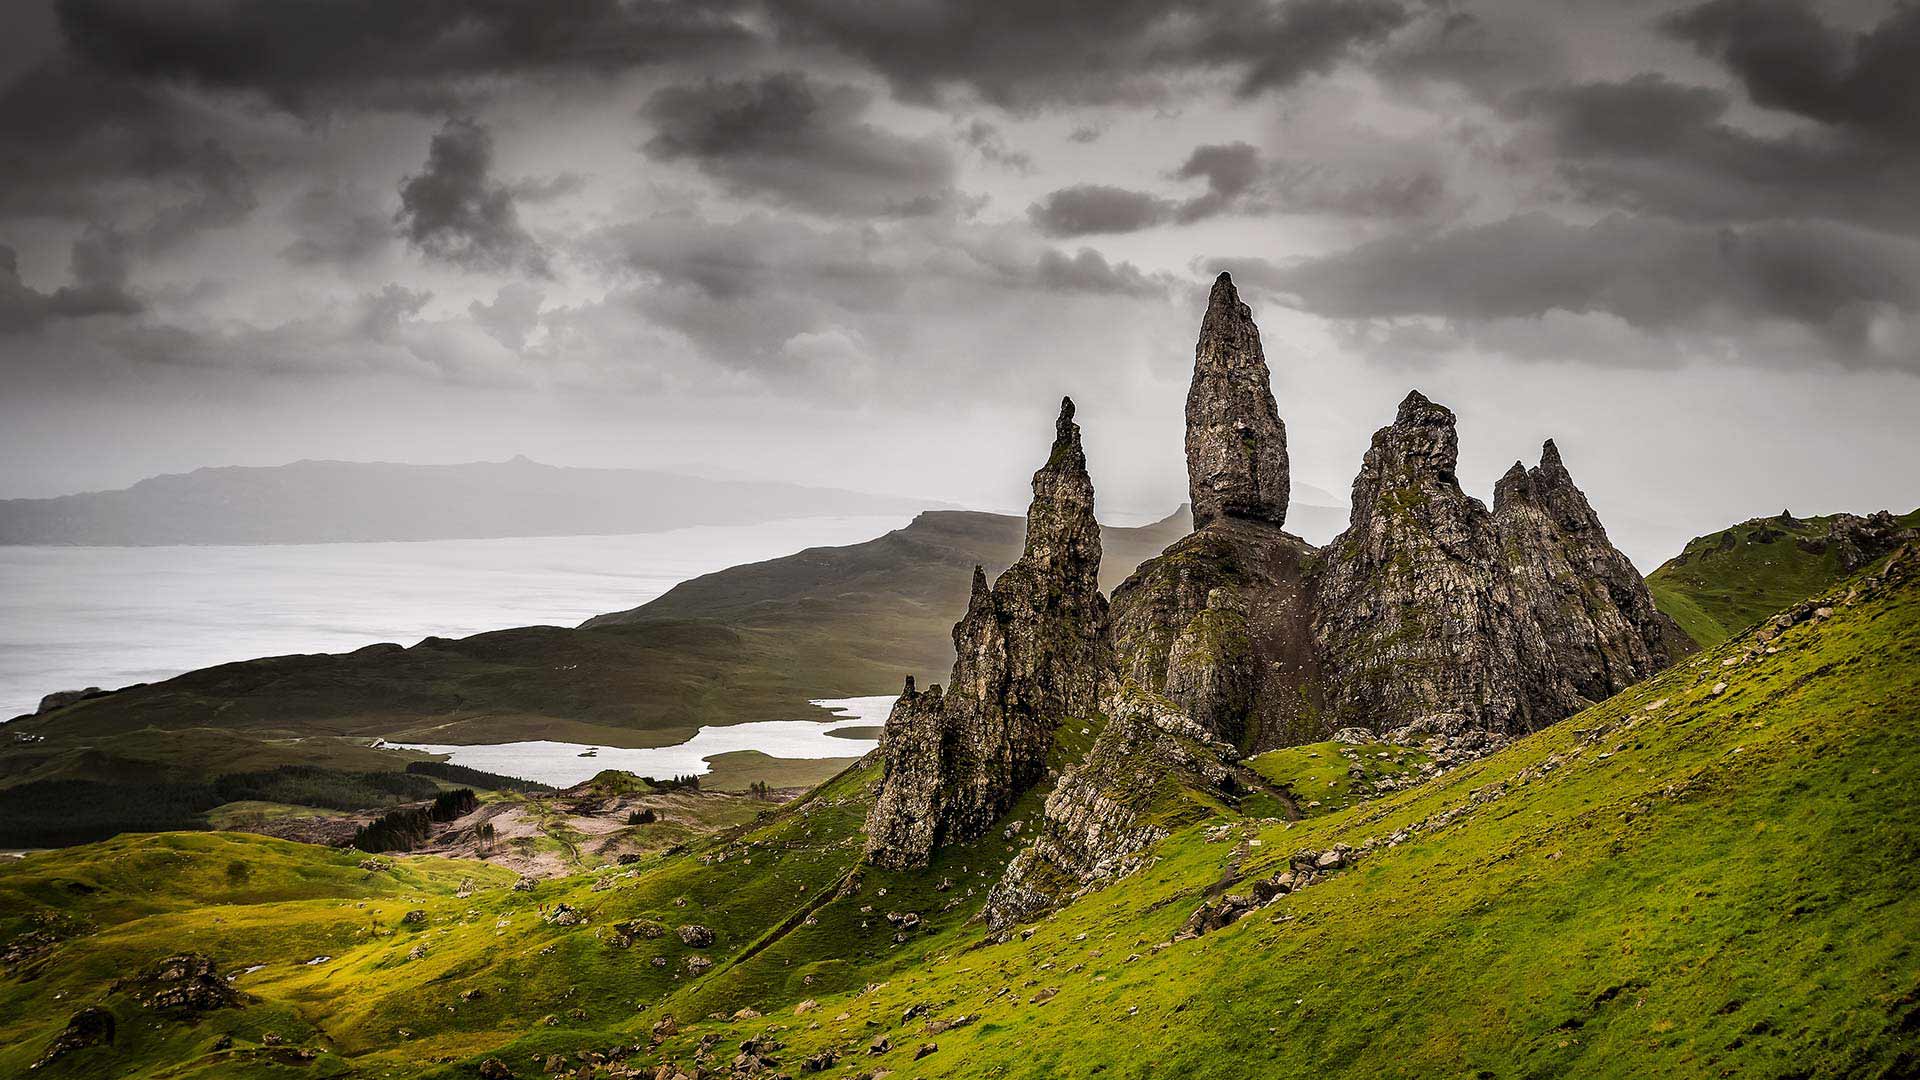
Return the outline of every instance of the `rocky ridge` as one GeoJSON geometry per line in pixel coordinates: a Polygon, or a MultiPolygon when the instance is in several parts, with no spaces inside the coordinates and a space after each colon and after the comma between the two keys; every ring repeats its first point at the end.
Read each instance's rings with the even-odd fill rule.
{"type": "Polygon", "coordinates": [[[1093,491],[1071,399],[1063,400],[1049,461],[1034,474],[1024,553],[991,587],[976,567],[969,609],[953,631],[957,659],[947,689],[915,690],[911,678],[884,726],[881,749],[886,771],[868,825],[867,858],[877,865],[900,868],[924,865],[936,846],[983,835],[1015,799],[1043,776],[1055,726],[1065,718],[1092,715],[1097,706],[1097,687],[1109,655],[1108,604],[1097,585],[1102,542],[1093,511],[1093,491]]]}
{"type": "Polygon", "coordinates": [[[1611,541],[1550,440],[1531,470],[1517,463],[1496,488],[1492,511],[1460,488],[1455,414],[1414,390],[1374,438],[1354,483],[1350,527],[1322,551],[1284,532],[1288,458],[1257,328],[1226,274],[1215,282],[1200,333],[1187,409],[1189,474],[1196,528],[1116,588],[1110,616],[1092,584],[1099,553],[1073,541],[1092,534],[1091,493],[1068,408],[1050,464],[1036,475],[1028,554],[990,589],[976,572],[973,605],[954,633],[958,656],[951,690],[903,694],[882,738],[886,775],[870,825],[868,859],[882,866],[920,866],[941,843],[984,834],[1017,794],[1039,779],[1057,719],[1100,710],[1109,720],[1085,758],[1069,767],[1047,799],[1037,834],[992,892],[985,917],[999,927],[1034,915],[1070,896],[1132,872],[1169,827],[1168,800],[1236,801],[1238,756],[1347,734],[1424,744],[1442,768],[1470,760],[1628,686],[1669,663],[1675,627],[1656,611],[1641,577],[1611,541]],[[1073,557],[1048,558],[1061,535],[1073,557]]]}

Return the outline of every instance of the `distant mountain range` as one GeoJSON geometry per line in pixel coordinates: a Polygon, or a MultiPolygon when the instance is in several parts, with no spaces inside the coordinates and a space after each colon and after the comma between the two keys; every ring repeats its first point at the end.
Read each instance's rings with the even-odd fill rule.
{"type": "Polygon", "coordinates": [[[907,514],[928,508],[928,501],[774,482],[715,480],[661,471],[556,467],[517,457],[508,461],[444,465],[303,461],[281,466],[207,468],[145,479],[126,489],[49,498],[0,501],[0,544],[91,545],[258,544],[389,541],[642,533],[699,525],[749,524],[802,516],[907,514]]]}

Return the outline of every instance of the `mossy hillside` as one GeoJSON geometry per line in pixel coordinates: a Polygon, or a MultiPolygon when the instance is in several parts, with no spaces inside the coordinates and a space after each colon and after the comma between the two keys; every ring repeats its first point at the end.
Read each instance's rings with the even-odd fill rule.
{"type": "Polygon", "coordinates": [[[1245,763],[1263,778],[1290,791],[1304,816],[1320,816],[1341,810],[1378,795],[1381,784],[1402,784],[1417,779],[1423,767],[1431,760],[1428,754],[1413,748],[1377,742],[1354,744],[1326,741],[1274,750],[1249,758],[1245,763]]]}
{"type": "MultiPolygon", "coordinates": [[[[145,837],[36,856],[0,871],[9,932],[41,915],[83,921],[30,978],[0,980],[0,1075],[22,1071],[80,1004],[100,1000],[115,1010],[131,1040],[43,1070],[45,1076],[295,1076],[257,1048],[265,1030],[330,1051],[296,1074],[470,1077],[486,1055],[535,1076],[534,1056],[631,1045],[665,1014],[682,1030],[639,1060],[688,1062],[701,1035],[737,1041],[776,1028],[783,1072],[822,1049],[842,1051],[841,1070],[892,1069],[898,1076],[1405,1075],[1870,1075],[1913,1047],[1920,973],[1909,930],[1920,921],[1920,742],[1920,590],[1911,584],[1784,632],[1770,655],[1748,638],[1729,643],[1487,759],[1412,789],[1290,825],[1220,809],[1162,842],[1148,868],[996,945],[969,918],[1016,843],[997,832],[913,875],[863,871],[847,896],[875,767],[867,763],[756,822],[640,863],[509,891],[496,876],[464,899],[453,895],[473,864],[404,858],[385,876],[313,847],[225,837],[145,837]],[[159,1023],[107,989],[118,970],[181,949],[185,940],[229,969],[267,964],[235,982],[257,1002],[188,1024],[159,1023]],[[1280,868],[1291,852],[1378,839],[1423,822],[1408,838],[1217,933],[1165,946],[1201,901],[1280,868]],[[612,924],[637,919],[711,926],[715,944],[694,950],[670,934],[614,947],[612,924]],[[127,854],[151,849],[187,884],[146,873],[127,854]],[[560,902],[588,913],[586,925],[559,926],[540,919],[560,902]],[[887,911],[916,911],[926,922],[896,943],[887,911]],[[255,863],[248,890],[227,894],[232,862],[255,863]],[[931,1036],[925,1022],[964,1014],[975,1021],[931,1036]],[[685,969],[695,953],[715,961],[703,976],[685,969]],[[424,928],[400,921],[415,906],[429,912],[424,928]],[[750,1006],[759,1019],[715,1020],[750,1006]],[[229,1030],[236,1050],[209,1050],[229,1030]],[[84,873],[93,893],[62,883],[84,873]],[[892,1049],[864,1052],[882,1034],[892,1049]]],[[[1060,762],[1083,755],[1097,724],[1062,728],[1060,762]]],[[[1010,819],[1032,821],[1040,792],[1032,792],[1010,819]]]]}
{"type": "MultiPolygon", "coordinates": [[[[1685,632],[1702,646],[1713,646],[1779,610],[1829,588],[1848,575],[1838,548],[1824,544],[1833,516],[1800,519],[1770,518],[1752,520],[1690,541],[1681,554],[1667,561],[1646,578],[1658,608],[1679,622],[1685,632]]],[[[1903,527],[1920,527],[1920,509],[1896,518],[1903,527]]]]}

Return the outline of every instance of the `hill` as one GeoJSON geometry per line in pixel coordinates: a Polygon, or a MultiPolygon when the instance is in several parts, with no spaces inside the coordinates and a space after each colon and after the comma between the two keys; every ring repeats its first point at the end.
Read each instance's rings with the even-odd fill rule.
{"type": "MultiPolygon", "coordinates": [[[[1920,969],[1909,931],[1920,919],[1920,560],[1909,550],[1837,590],[1490,756],[1405,788],[1299,818],[1282,795],[1323,783],[1325,769],[1391,781],[1395,769],[1347,769],[1366,746],[1302,748],[1261,764],[1268,784],[1222,801],[1174,785],[1143,796],[1167,830],[1139,869],[1035,922],[992,932],[973,919],[1017,846],[1003,833],[941,850],[924,870],[860,867],[860,827],[879,773],[871,761],[764,818],[632,865],[520,887],[494,868],[424,856],[378,861],[258,837],[155,834],[33,856],[0,870],[0,929],[10,973],[0,984],[0,1071],[16,1075],[66,1041],[40,1075],[63,1077],[362,1075],[439,1077],[662,1075],[888,1071],[897,1076],[1909,1076],[1920,1041],[1920,969]],[[110,1021],[112,1045],[84,1045],[110,1021]]],[[[1055,763],[1077,761],[1097,732],[1062,730],[1055,763]]],[[[1025,793],[1006,820],[1032,821],[1043,791],[1025,793]]]]}
{"type": "Polygon", "coordinates": [[[124,490],[0,501],[0,544],[128,545],[217,544],[279,544],[642,533],[700,525],[748,524],[801,516],[888,514],[920,510],[925,501],[782,483],[707,479],[658,471],[555,467],[517,457],[509,461],[430,466],[305,460],[282,466],[209,468],[145,479],[124,490]]]}
{"type": "MultiPolygon", "coordinates": [[[[965,609],[973,565],[998,572],[1020,554],[1022,518],[973,512],[929,511],[907,526],[860,545],[815,549],[694,579],[639,609],[589,620],[582,628],[522,627],[457,639],[430,638],[411,646],[376,644],[345,654],[272,657],[218,666],[84,700],[6,725],[13,742],[0,749],[0,784],[52,778],[109,778],[157,766],[173,777],[294,762],[357,769],[404,767],[407,757],[365,749],[371,738],[440,743],[545,739],[627,747],[673,746],[703,726],[820,715],[809,699],[895,692],[905,674],[934,678],[953,663],[952,624],[965,609]]],[[[1188,529],[1183,512],[1150,526],[1103,530],[1108,553],[1103,578],[1110,586],[1188,529]]]]}
{"type": "Polygon", "coordinates": [[[1885,511],[1863,517],[1847,513],[1801,519],[1785,512],[1774,517],[1752,519],[1728,529],[1694,539],[1646,579],[1659,610],[1675,619],[1695,642],[1711,646],[1794,602],[1826,589],[1911,537],[1920,525],[1920,510],[1897,516],[1885,511]]]}

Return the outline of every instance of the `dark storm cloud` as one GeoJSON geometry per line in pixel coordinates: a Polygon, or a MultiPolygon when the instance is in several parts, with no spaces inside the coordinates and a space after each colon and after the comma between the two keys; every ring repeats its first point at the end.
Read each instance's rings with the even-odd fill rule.
{"type": "Polygon", "coordinates": [[[1745,222],[1816,216],[1908,232],[1920,230],[1920,207],[1910,195],[1920,184],[1920,150],[1862,138],[1847,130],[1801,131],[1779,136],[1756,135],[1724,121],[1733,101],[1721,90],[1679,84],[1652,73],[1621,82],[1562,85],[1516,95],[1511,110],[1541,126],[1555,165],[1580,198],[1598,204],[1701,221],[1745,222]]]}
{"type": "Polygon", "coordinates": [[[88,231],[73,245],[71,263],[72,283],[45,294],[25,285],[21,278],[15,250],[0,243],[0,332],[16,332],[34,329],[53,319],[79,319],[100,315],[135,315],[143,309],[141,302],[127,291],[128,267],[124,239],[98,229],[88,231]]]}
{"type": "Polygon", "coordinates": [[[631,68],[698,57],[751,40],[737,19],[740,5],[718,0],[567,0],[563,4],[506,0],[203,0],[185,4],[132,0],[61,0],[58,13],[68,46],[101,72],[229,90],[257,92],[284,109],[304,113],[342,103],[446,109],[460,99],[461,82],[511,75],[613,74],[631,68]]]}
{"type": "Polygon", "coordinates": [[[1777,223],[1739,228],[1704,228],[1616,216],[1585,227],[1535,213],[1436,234],[1403,234],[1282,267],[1245,262],[1237,267],[1254,281],[1295,297],[1310,312],[1338,319],[1429,317],[1473,321],[1534,318],[1553,312],[1609,314],[1645,331],[1740,328],[1751,320],[1775,320],[1799,326],[1829,344],[1843,362],[1920,367],[1912,335],[1920,305],[1920,245],[1830,225],[1777,223]]]}
{"type": "Polygon", "coordinates": [[[256,208],[252,178],[229,149],[232,127],[180,95],[127,80],[101,77],[56,61],[35,66],[0,92],[0,130],[5,132],[5,152],[0,154],[0,214],[107,224],[144,248],[163,248],[206,229],[240,223],[256,208]]]}
{"type": "Polygon", "coordinates": [[[512,190],[492,177],[493,142],[487,129],[470,120],[451,119],[432,138],[424,172],[405,179],[400,188],[401,207],[396,219],[404,236],[427,255],[468,269],[501,271],[518,268],[543,278],[549,273],[547,254],[521,226],[512,190]]]}
{"type": "Polygon", "coordinates": [[[1920,143],[1920,6],[1901,4],[1879,25],[1856,35],[1830,26],[1806,4],[1795,0],[1713,0],[1665,20],[1665,29],[1707,55],[1720,58],[1741,81],[1753,102],[1900,143],[1920,143]]]}
{"type": "Polygon", "coordinates": [[[1390,0],[1216,0],[1034,0],[1016,5],[993,0],[931,0],[907,4],[872,3],[867,0],[786,0],[770,10],[789,38],[827,44],[863,60],[887,77],[902,97],[927,101],[949,87],[965,87],[992,104],[1021,109],[1060,103],[1138,103],[1163,97],[1167,78],[1198,72],[1228,75],[1242,96],[1290,85],[1307,76],[1329,70],[1359,46],[1378,42],[1411,18],[1406,8],[1390,0]]]}
{"type": "Polygon", "coordinates": [[[952,183],[956,167],[949,151],[936,140],[911,138],[887,131],[862,120],[871,103],[871,94],[852,86],[819,83],[796,71],[733,82],[714,81],[662,89],[650,99],[642,113],[657,132],[644,146],[648,155],[658,161],[687,160],[735,193],[833,215],[906,216],[931,213],[952,205],[957,199],[952,183]]]}

